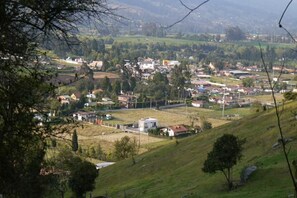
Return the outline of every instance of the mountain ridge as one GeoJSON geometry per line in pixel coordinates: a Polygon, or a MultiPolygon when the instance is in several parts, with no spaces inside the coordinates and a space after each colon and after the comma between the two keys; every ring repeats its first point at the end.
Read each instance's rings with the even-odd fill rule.
{"type": "MultiPolygon", "coordinates": [[[[197,10],[193,12],[189,17],[169,30],[170,31],[192,33],[223,33],[228,26],[238,26],[248,33],[269,33],[282,32],[278,27],[278,21],[283,11],[287,4],[287,2],[280,2],[276,0],[265,0],[261,1],[251,0],[249,2],[230,0],[215,1],[210,1],[202,6],[197,10]]],[[[121,8],[119,10],[122,15],[131,20],[130,22],[135,25],[136,23],[141,24],[151,22],[158,24],[162,26],[167,26],[177,21],[187,14],[188,10],[177,0],[173,1],[165,0],[161,2],[154,0],[141,0],[137,1],[133,0],[123,0],[121,1],[113,1],[121,8]]],[[[284,22],[292,31],[296,31],[296,20],[294,17],[294,11],[297,7],[294,1],[289,8],[284,18],[284,22]]],[[[197,1],[193,0],[185,0],[184,3],[192,8],[198,5],[197,1]]]]}

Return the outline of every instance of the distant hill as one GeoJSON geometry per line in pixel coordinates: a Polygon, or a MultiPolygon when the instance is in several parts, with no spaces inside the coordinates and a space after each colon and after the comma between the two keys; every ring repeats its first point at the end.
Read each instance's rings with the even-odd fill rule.
{"type": "MultiPolygon", "coordinates": [[[[171,29],[171,30],[176,32],[179,31],[185,33],[223,33],[226,27],[231,26],[238,26],[246,32],[253,33],[274,33],[279,32],[279,28],[277,26],[278,21],[286,5],[287,1],[271,0],[251,0],[247,1],[229,0],[210,0],[209,2],[193,13],[185,20],[171,29]]],[[[129,27],[138,26],[146,22],[153,22],[165,26],[171,24],[181,18],[187,13],[187,9],[182,6],[178,0],[114,0],[115,4],[120,6],[120,13],[127,18],[131,19],[129,27]]],[[[297,2],[293,2],[284,19],[284,24],[288,26],[290,30],[295,31],[297,26],[297,18],[294,12],[297,7],[297,2]]],[[[201,1],[193,0],[183,0],[190,7],[194,7],[201,1]]]]}
{"type": "MultiPolygon", "coordinates": [[[[131,159],[118,162],[114,165],[100,170],[100,174],[97,180],[96,189],[92,196],[105,195],[109,197],[125,197],[134,198],[143,197],[147,198],[154,197],[190,197],[194,198],[199,197],[239,197],[243,198],[258,197],[286,197],[294,192],[281,148],[273,148],[272,146],[278,141],[279,135],[277,128],[274,110],[272,109],[263,112],[259,112],[255,114],[194,136],[178,140],[178,144],[174,139],[170,144],[150,151],[136,157],[137,164],[133,165],[131,159]],[[209,151],[211,150],[216,139],[226,133],[233,134],[241,138],[246,138],[242,160],[233,168],[233,179],[238,181],[243,168],[250,165],[255,165],[259,168],[251,177],[245,185],[229,193],[226,189],[224,177],[222,173],[212,174],[203,173],[201,169],[209,151]]],[[[297,158],[297,144],[296,127],[297,121],[291,111],[297,111],[297,102],[285,106],[281,115],[282,121],[282,126],[286,138],[292,137],[295,140],[287,144],[290,149],[289,157],[291,161],[297,158]]]]}

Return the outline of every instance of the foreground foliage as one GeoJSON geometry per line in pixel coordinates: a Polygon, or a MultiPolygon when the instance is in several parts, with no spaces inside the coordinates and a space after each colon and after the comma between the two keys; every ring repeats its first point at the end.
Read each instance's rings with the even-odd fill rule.
{"type": "Polygon", "coordinates": [[[75,33],[76,27],[75,23],[81,22],[85,19],[95,17],[100,20],[102,16],[111,15],[113,11],[107,5],[106,1],[74,1],[70,0],[54,1],[45,0],[41,1],[34,0],[32,1],[1,1],[0,8],[0,124],[0,193],[5,197],[41,197],[43,189],[42,184],[43,177],[40,173],[46,148],[45,139],[50,136],[54,135],[58,132],[66,132],[68,129],[62,125],[54,125],[54,123],[64,124],[58,119],[48,119],[48,114],[51,110],[48,100],[54,96],[54,90],[56,85],[53,81],[54,75],[46,65],[41,64],[41,60],[46,59],[45,54],[38,52],[38,44],[50,37],[66,41],[75,33]]]}
{"type": "Polygon", "coordinates": [[[46,183],[46,188],[50,195],[54,197],[58,195],[64,197],[66,192],[70,189],[73,193],[74,196],[78,198],[83,197],[86,192],[94,189],[95,180],[98,175],[98,171],[95,165],[85,160],[71,152],[71,149],[67,148],[68,149],[63,149],[59,150],[59,154],[53,157],[47,161],[47,174],[45,175],[46,183]]]}

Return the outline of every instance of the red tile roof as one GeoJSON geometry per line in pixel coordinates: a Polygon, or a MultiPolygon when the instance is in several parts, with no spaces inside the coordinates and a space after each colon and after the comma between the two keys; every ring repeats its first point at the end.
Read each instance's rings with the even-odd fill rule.
{"type": "Polygon", "coordinates": [[[167,127],[169,128],[175,133],[187,132],[188,130],[185,126],[181,125],[176,125],[175,126],[171,126],[167,127]]]}

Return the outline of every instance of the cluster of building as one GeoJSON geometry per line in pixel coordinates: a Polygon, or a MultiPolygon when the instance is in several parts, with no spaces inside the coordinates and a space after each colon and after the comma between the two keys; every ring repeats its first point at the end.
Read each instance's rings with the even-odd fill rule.
{"type": "MultiPolygon", "coordinates": [[[[102,89],[98,89],[92,91],[86,95],[84,96],[79,92],[75,92],[70,95],[61,95],[57,97],[57,98],[61,105],[69,105],[70,103],[79,101],[82,97],[86,97],[87,100],[83,107],[103,107],[106,109],[111,109],[115,104],[115,103],[111,98],[107,97],[103,97],[101,98],[97,97],[97,93],[103,92],[103,90],[102,89]]],[[[118,99],[119,105],[121,108],[134,108],[137,103],[137,98],[139,97],[131,93],[128,93],[124,94],[118,95],[118,99]]]]}
{"type": "Polygon", "coordinates": [[[163,74],[168,74],[175,66],[179,66],[180,62],[176,60],[162,60],[164,61],[159,60],[155,60],[151,58],[139,58],[137,63],[131,63],[128,59],[124,65],[124,67],[128,70],[129,70],[132,75],[140,79],[145,80],[152,79],[153,75],[157,72],[159,72],[163,74]]]}
{"type": "Polygon", "coordinates": [[[151,130],[159,130],[159,135],[173,137],[179,137],[184,136],[189,134],[189,129],[183,125],[182,124],[178,125],[167,126],[163,127],[159,126],[158,120],[154,118],[141,118],[138,122],[138,124],[134,125],[133,129],[126,128],[123,130],[130,132],[139,132],[137,131],[147,134],[151,130]]]}
{"type": "MultiPolygon", "coordinates": [[[[210,107],[215,104],[226,107],[243,107],[251,105],[251,101],[243,98],[248,96],[266,93],[271,93],[270,88],[262,85],[268,85],[267,79],[256,74],[261,71],[261,68],[255,65],[246,67],[239,63],[229,69],[225,66],[223,70],[219,70],[211,63],[206,66],[189,66],[192,76],[190,88],[185,88],[185,91],[193,98],[192,106],[199,108],[210,107]],[[213,75],[220,76],[226,76],[238,80],[238,85],[231,86],[221,83],[212,82],[210,79],[213,75]],[[256,85],[251,87],[244,87],[241,80],[245,78],[252,78],[255,82],[256,85]],[[212,75],[208,75],[210,70],[212,71],[212,75]],[[201,96],[206,96],[206,98],[201,99],[201,96]]],[[[156,72],[165,73],[170,79],[170,71],[176,66],[180,65],[180,62],[173,60],[155,60],[151,58],[138,58],[138,63],[131,63],[128,59],[122,67],[129,70],[131,74],[138,77],[138,79],[146,80],[152,78],[156,72]]],[[[95,107],[102,106],[111,108],[116,102],[107,97],[100,98],[96,97],[98,92],[103,92],[103,90],[94,90],[86,95],[87,101],[84,107],[95,107]]],[[[118,95],[117,101],[121,108],[136,108],[138,103],[137,102],[138,97],[132,93],[126,93],[124,94],[118,95]]],[[[100,119],[95,113],[79,111],[72,116],[78,120],[92,121],[100,119]]],[[[80,93],[76,92],[70,95],[62,95],[57,98],[61,104],[69,104],[74,101],[78,101],[82,97],[80,93]]],[[[141,132],[146,131],[150,128],[157,127],[157,122],[151,118],[144,121],[140,120],[138,124],[141,132]]],[[[283,91],[296,90],[297,82],[290,80],[277,78],[273,78],[273,82],[286,84],[286,90],[281,90],[283,91]]],[[[163,133],[169,133],[169,136],[176,136],[179,130],[183,133],[184,127],[180,126],[174,128],[172,125],[172,129],[164,129],[163,133]]],[[[103,66],[103,61],[94,61],[89,63],[89,67],[94,70],[101,70],[103,66]]],[[[274,72],[285,71],[289,73],[295,74],[297,70],[274,66],[272,71],[274,72]]],[[[78,62],[83,60],[74,60],[78,62]]]]}
{"type": "MultiPolygon", "coordinates": [[[[266,77],[258,75],[261,70],[260,66],[251,66],[245,67],[239,63],[235,66],[237,70],[225,68],[222,70],[218,71],[214,65],[210,63],[208,66],[210,68],[216,77],[224,76],[228,77],[238,82],[238,84],[233,86],[222,83],[216,83],[211,81],[212,76],[205,73],[205,69],[201,67],[200,68],[196,68],[191,71],[193,75],[191,82],[193,87],[189,90],[193,99],[198,98],[202,95],[207,95],[209,99],[203,101],[197,100],[192,102],[193,107],[204,107],[208,104],[216,104],[223,105],[227,107],[240,107],[249,106],[251,103],[251,101],[243,99],[246,96],[258,95],[263,94],[271,94],[272,91],[269,86],[269,83],[266,77]],[[253,79],[253,86],[249,87],[243,87],[242,80],[246,78],[250,78],[253,79]]],[[[297,86],[297,82],[290,79],[278,78],[279,73],[280,71],[295,74],[297,73],[296,69],[291,69],[284,67],[276,67],[276,66],[272,68],[271,74],[273,83],[281,85],[286,88],[281,88],[273,91],[282,93],[290,91],[296,91],[297,86]]]]}

